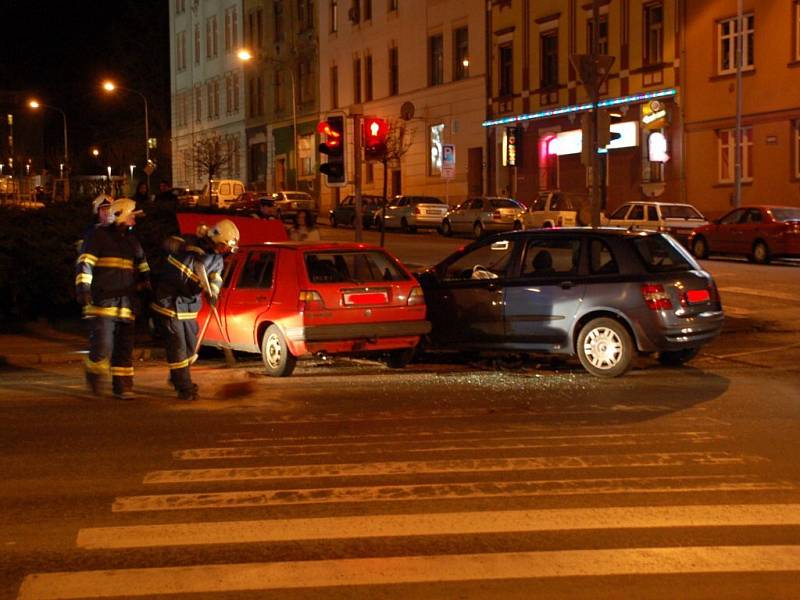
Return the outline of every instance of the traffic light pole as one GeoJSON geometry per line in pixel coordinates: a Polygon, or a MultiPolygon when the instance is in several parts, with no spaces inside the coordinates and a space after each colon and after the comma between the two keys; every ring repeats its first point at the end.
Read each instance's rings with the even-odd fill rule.
{"type": "MultiPolygon", "coordinates": [[[[592,192],[592,200],[591,223],[592,228],[600,227],[601,195],[600,189],[601,181],[600,172],[601,166],[600,157],[598,153],[599,148],[598,139],[598,109],[599,89],[600,85],[596,76],[591,99],[592,103],[591,132],[591,146],[592,192]]],[[[592,42],[591,53],[593,64],[597,65],[597,58],[599,54],[599,0],[592,0],[592,42]]]]}
{"type": "Polygon", "coordinates": [[[355,208],[355,242],[362,242],[362,164],[361,115],[352,115],[353,121],[353,146],[354,158],[353,162],[354,168],[355,208]]]}

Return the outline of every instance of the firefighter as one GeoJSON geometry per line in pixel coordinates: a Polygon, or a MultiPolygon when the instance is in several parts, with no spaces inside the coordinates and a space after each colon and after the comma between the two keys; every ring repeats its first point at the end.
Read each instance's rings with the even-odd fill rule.
{"type": "Polygon", "coordinates": [[[177,245],[174,237],[169,240],[172,250],[160,275],[155,296],[151,309],[162,317],[166,334],[166,350],[171,382],[181,400],[196,400],[199,387],[191,381],[190,367],[197,359],[196,351],[198,330],[196,317],[201,307],[203,293],[214,307],[221,288],[225,254],[236,250],[239,238],[239,230],[232,221],[226,219],[219,222],[210,229],[201,226],[196,236],[184,236],[177,245]]]}
{"type": "Polygon", "coordinates": [[[133,366],[132,362],[135,314],[139,308],[138,294],[149,287],[149,267],[140,244],[131,230],[139,213],[133,200],[122,198],[112,202],[109,209],[114,220],[111,224],[98,226],[85,242],[77,262],[76,295],[83,308],[83,314],[89,325],[89,354],[86,360],[86,380],[90,390],[99,396],[102,376],[110,369],[113,395],[121,400],[135,397],[133,390],[133,366]]]}
{"type": "Polygon", "coordinates": [[[113,223],[113,216],[110,210],[110,206],[114,199],[103,192],[95,198],[92,203],[92,211],[95,218],[95,222],[89,225],[84,232],[82,238],[75,244],[78,254],[82,253],[82,249],[86,240],[90,238],[98,227],[104,226],[113,223]]]}

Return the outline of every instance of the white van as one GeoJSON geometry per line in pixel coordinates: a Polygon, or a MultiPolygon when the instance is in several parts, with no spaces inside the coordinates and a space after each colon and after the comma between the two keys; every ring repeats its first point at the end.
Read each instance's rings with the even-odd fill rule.
{"type": "Polygon", "coordinates": [[[210,206],[216,208],[228,208],[229,204],[245,191],[245,186],[243,182],[239,180],[229,179],[211,179],[211,193],[209,196],[208,183],[204,186],[200,196],[198,204],[201,206],[210,206]]]}

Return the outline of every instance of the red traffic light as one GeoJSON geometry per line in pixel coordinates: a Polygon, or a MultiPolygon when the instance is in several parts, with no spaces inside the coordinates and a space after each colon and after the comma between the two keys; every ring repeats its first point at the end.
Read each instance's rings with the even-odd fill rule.
{"type": "Polygon", "coordinates": [[[364,134],[365,146],[372,146],[378,144],[384,143],[388,132],[388,123],[383,119],[375,117],[366,117],[364,120],[364,134]]]}
{"type": "Polygon", "coordinates": [[[325,144],[330,148],[340,146],[342,133],[331,125],[328,121],[321,121],[317,127],[318,132],[326,136],[325,144]]]}

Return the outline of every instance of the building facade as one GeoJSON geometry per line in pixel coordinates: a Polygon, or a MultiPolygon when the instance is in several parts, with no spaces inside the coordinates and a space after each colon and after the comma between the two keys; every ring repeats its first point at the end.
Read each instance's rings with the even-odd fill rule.
{"type": "MultiPolygon", "coordinates": [[[[347,114],[381,117],[403,130],[403,136],[410,144],[404,155],[388,164],[386,176],[389,194],[422,194],[438,196],[452,204],[485,191],[486,136],[480,125],[485,116],[486,80],[485,12],[484,3],[478,0],[319,0],[320,112],[341,111],[347,114]],[[455,150],[454,174],[443,161],[443,148],[451,143],[455,150]]],[[[362,180],[364,193],[382,194],[384,174],[381,162],[363,165],[362,180]]],[[[322,206],[326,209],[334,204],[339,194],[351,193],[352,187],[335,190],[323,185],[322,206]]],[[[353,180],[352,149],[347,147],[349,180],[353,180]]]]}
{"type": "MultiPolygon", "coordinates": [[[[745,0],[742,33],[743,54],[741,99],[742,131],[741,153],[742,204],[771,204],[800,206],[800,4],[795,0],[745,0]]],[[[737,64],[736,60],[737,0],[686,0],[685,38],[686,42],[686,83],[685,90],[687,198],[709,216],[718,216],[735,204],[737,64]]]]}
{"type": "Polygon", "coordinates": [[[217,177],[248,180],[245,150],[244,66],[237,55],[242,43],[243,27],[243,6],[241,0],[170,0],[170,54],[172,113],[173,185],[200,189],[208,176],[195,170],[192,159],[193,148],[198,141],[211,137],[217,138],[228,159],[217,177]]]}
{"type": "MultiPolygon", "coordinates": [[[[491,56],[487,90],[487,131],[491,162],[490,192],[510,194],[528,204],[540,193],[559,190],[577,195],[591,195],[591,172],[581,163],[581,116],[589,111],[590,97],[571,58],[590,53],[592,42],[592,1],[581,0],[492,0],[487,6],[487,41],[491,56]]],[[[604,154],[607,197],[604,204],[608,211],[627,201],[647,198],[680,201],[683,187],[680,45],[679,23],[682,0],[600,0],[599,53],[615,57],[605,83],[601,86],[598,103],[609,115],[614,139],[604,154]]]]}

